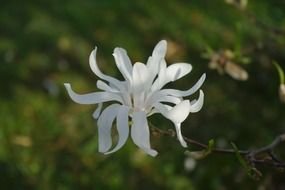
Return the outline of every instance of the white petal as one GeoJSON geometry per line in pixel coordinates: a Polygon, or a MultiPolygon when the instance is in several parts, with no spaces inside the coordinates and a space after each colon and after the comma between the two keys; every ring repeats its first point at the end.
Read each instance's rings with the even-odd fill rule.
{"type": "Polygon", "coordinates": [[[133,84],[133,90],[135,93],[140,92],[144,90],[146,85],[148,84],[149,80],[149,75],[150,73],[147,67],[142,63],[137,62],[137,63],[134,64],[133,71],[133,81],[132,86],[133,84]]]}
{"type": "Polygon", "coordinates": [[[202,90],[199,91],[199,96],[198,100],[192,103],[191,102],[190,108],[190,112],[193,113],[200,111],[203,105],[204,101],[204,94],[202,90]]]}
{"type": "Polygon", "coordinates": [[[98,119],[98,118],[100,115],[102,109],[103,103],[99,103],[97,107],[92,116],[93,116],[94,119],[98,119]]]}
{"type": "Polygon", "coordinates": [[[138,146],[148,154],[152,156],[156,156],[158,152],[150,148],[150,134],[148,125],[146,117],[146,113],[141,111],[142,112],[134,112],[133,115],[133,124],[131,128],[131,136],[135,144],[138,146]]]}
{"type": "Polygon", "coordinates": [[[167,66],[166,74],[169,81],[174,81],[179,79],[186,75],[190,72],[191,72],[192,68],[191,64],[183,63],[175,63],[177,64],[173,64],[168,67],[167,66]]]}
{"type": "Polygon", "coordinates": [[[122,86],[122,82],[110,76],[103,74],[100,70],[98,66],[96,61],[96,57],[97,47],[95,47],[95,48],[91,53],[89,57],[89,62],[91,69],[96,75],[102,79],[107,81],[118,88],[118,89],[123,90],[125,89],[123,85],[122,86]]]}
{"type": "Polygon", "coordinates": [[[132,77],[131,78],[132,72],[132,65],[130,60],[127,54],[126,50],[125,50],[122,48],[115,48],[113,55],[115,59],[116,64],[118,68],[126,80],[131,81],[132,77]]]}
{"type": "Polygon", "coordinates": [[[98,128],[98,136],[99,148],[99,152],[105,153],[106,152],[110,149],[112,145],[112,141],[111,130],[113,122],[117,116],[120,105],[116,104],[112,104],[105,109],[100,116],[97,122],[98,128]]]}
{"type": "Polygon", "coordinates": [[[166,96],[170,96],[183,97],[192,95],[194,93],[200,88],[204,81],[206,76],[207,75],[203,74],[193,87],[186,91],[184,91],[173,89],[163,89],[159,91],[156,91],[149,95],[148,96],[146,102],[146,106],[148,107],[154,104],[155,104],[160,101],[160,99],[166,96]]]}
{"type": "Polygon", "coordinates": [[[182,101],[184,100],[181,98],[176,97],[172,96],[163,96],[165,97],[161,97],[161,100],[160,98],[159,102],[172,103],[177,105],[178,104],[182,101]]]}
{"type": "Polygon", "coordinates": [[[158,75],[157,79],[156,79],[151,87],[151,90],[154,91],[161,89],[165,84],[169,82],[167,78],[166,67],[167,67],[166,62],[163,58],[160,62],[160,66],[158,75]]]}
{"type": "Polygon", "coordinates": [[[105,153],[105,154],[109,154],[115,152],[121,148],[125,143],[128,138],[129,133],[128,118],[128,113],[130,109],[129,107],[125,106],[121,106],[119,110],[118,109],[117,122],[117,127],[119,138],[118,143],[114,149],[110,151],[105,153]]]}
{"type": "Polygon", "coordinates": [[[133,95],[133,104],[135,108],[142,108],[142,107],[144,104],[145,90],[148,89],[148,85],[150,84],[149,78],[150,80],[149,73],[150,75],[148,68],[143,64],[138,62],[134,64],[133,71],[132,89],[133,95]]]}
{"type": "Polygon", "coordinates": [[[127,81],[124,81],[120,83],[124,86],[124,90],[117,89],[117,87],[111,84],[113,83],[111,83],[108,85],[102,81],[98,80],[97,83],[97,87],[102,90],[110,92],[113,92],[118,95],[123,99],[125,105],[131,106],[129,105],[133,104],[131,103],[130,90],[128,86],[127,81]]]}
{"type": "Polygon", "coordinates": [[[163,92],[161,91],[156,91],[152,93],[150,93],[148,94],[146,100],[145,106],[150,109],[151,108],[156,104],[162,101],[159,100],[165,99],[163,98],[169,95],[164,91],[163,92]]]}
{"type": "Polygon", "coordinates": [[[187,146],[187,144],[184,139],[181,132],[181,123],[175,123],[175,127],[177,135],[177,137],[180,142],[182,146],[186,148],[187,146]]]}
{"type": "Polygon", "coordinates": [[[81,95],[74,92],[71,87],[69,83],[64,83],[65,87],[69,95],[74,102],[81,104],[95,104],[110,101],[117,101],[123,103],[123,102],[122,98],[118,95],[114,93],[108,92],[97,92],[85,94],[81,95]]]}
{"type": "Polygon", "coordinates": [[[164,58],[166,54],[167,50],[167,42],[166,40],[162,40],[158,42],[153,51],[152,54],[153,57],[157,57],[164,58]]]}
{"type": "Polygon", "coordinates": [[[174,123],[181,123],[186,119],[190,112],[190,104],[189,100],[185,100],[175,106],[170,110],[168,112],[167,106],[160,103],[156,103],[154,106],[155,108],[159,110],[162,115],[169,119],[174,123]]]}
{"type": "Polygon", "coordinates": [[[160,112],[156,109],[155,108],[151,109],[147,114],[147,118],[148,117],[156,113],[158,113],[160,112]]]}
{"type": "Polygon", "coordinates": [[[185,101],[178,105],[173,108],[171,106],[165,105],[159,103],[155,105],[155,109],[153,110],[158,110],[153,112],[155,113],[159,112],[174,123],[177,135],[177,137],[183,147],[187,147],[187,144],[183,138],[183,137],[181,133],[181,122],[185,120],[184,118],[185,118],[188,116],[189,112],[188,106],[189,102],[188,100],[185,101]],[[178,116],[176,115],[180,113],[181,115],[177,117],[178,116]],[[175,113],[170,113],[172,112],[177,112],[175,113]],[[180,120],[178,117],[181,117],[180,120]]]}
{"type": "Polygon", "coordinates": [[[152,53],[152,54],[151,58],[150,56],[147,62],[147,66],[151,73],[150,78],[152,82],[153,80],[158,73],[159,69],[159,64],[162,59],[164,59],[165,56],[167,51],[167,44],[166,40],[162,40],[156,45],[152,53]]]}
{"type": "Polygon", "coordinates": [[[162,88],[165,85],[170,82],[172,82],[181,78],[187,74],[192,70],[192,68],[191,64],[183,63],[179,63],[173,64],[166,68],[166,63],[164,59],[162,60],[161,60],[159,73],[158,78],[157,78],[152,86],[152,91],[158,90],[162,88]]]}
{"type": "MultiPolygon", "coordinates": [[[[177,105],[178,104],[182,101],[183,101],[183,98],[171,96],[165,95],[167,96],[163,96],[155,103],[169,103],[177,105]]],[[[146,103],[145,106],[146,110],[151,110],[153,108],[153,104],[150,104],[146,103]]]]}
{"type": "Polygon", "coordinates": [[[175,90],[173,89],[164,89],[169,95],[178,96],[183,96],[181,97],[189,96],[195,93],[202,85],[205,80],[206,76],[205,72],[196,83],[193,87],[186,91],[175,90]]]}
{"type": "Polygon", "coordinates": [[[192,105],[196,103],[198,101],[195,99],[190,101],[190,105],[192,105]]]}
{"type": "Polygon", "coordinates": [[[185,100],[183,101],[175,106],[175,107],[168,112],[168,115],[171,120],[177,123],[181,123],[182,122],[188,117],[190,110],[190,104],[189,100],[185,100]]]}
{"type": "Polygon", "coordinates": [[[111,87],[104,82],[100,80],[98,80],[97,83],[97,88],[104,91],[113,92],[120,92],[116,89],[111,87]]]}

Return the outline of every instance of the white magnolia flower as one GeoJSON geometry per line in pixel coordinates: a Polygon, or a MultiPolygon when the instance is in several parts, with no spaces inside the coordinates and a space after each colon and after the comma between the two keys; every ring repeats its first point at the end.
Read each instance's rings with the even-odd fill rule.
{"type": "Polygon", "coordinates": [[[99,104],[93,115],[96,120],[97,118],[99,145],[99,152],[107,154],[112,153],[120,149],[125,143],[130,133],[133,141],[136,145],[148,154],[152,156],[156,156],[158,152],[150,147],[150,132],[147,120],[147,117],[155,113],[160,113],[165,117],[173,122],[176,130],[178,139],[183,147],[187,146],[181,134],[181,124],[187,117],[189,113],[198,112],[203,105],[204,95],[202,90],[199,91],[199,99],[194,101],[185,100],[182,98],[194,94],[201,86],[206,78],[204,73],[196,84],[188,90],[184,91],[173,89],[162,89],[163,86],[170,82],[176,81],[187,74],[192,70],[192,65],[185,63],[178,63],[167,66],[165,59],[167,48],[167,42],[163,39],[155,47],[152,54],[149,58],[146,65],[142,63],[138,62],[132,65],[126,51],[122,48],[115,48],[113,55],[117,66],[125,80],[121,81],[110,76],[104,74],[100,71],[96,61],[96,48],[92,52],[89,59],[91,69],[98,77],[102,79],[97,81],[97,87],[103,91],[80,95],[74,92],[68,83],[64,84],[71,99],[80,104],[99,104]],[[111,128],[116,118],[116,126],[119,137],[117,145],[111,150],[112,145],[111,128]],[[108,101],[117,102],[107,106],[101,113],[102,102],[110,102],[108,101]],[[129,119],[133,120],[130,128],[129,126],[129,119]]]}

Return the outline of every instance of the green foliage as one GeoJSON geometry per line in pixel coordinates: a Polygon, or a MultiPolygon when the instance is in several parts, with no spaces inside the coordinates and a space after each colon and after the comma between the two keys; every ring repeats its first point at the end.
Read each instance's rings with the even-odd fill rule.
{"type": "MultiPolygon", "coordinates": [[[[152,1],[108,0],[104,1],[88,0],[81,1],[77,0],[61,1],[52,0],[22,1],[11,0],[1,2],[0,11],[0,151],[0,189],[60,189],[96,189],[100,190],[117,189],[169,189],[173,190],[186,189],[281,189],[284,185],[284,173],[278,173],[264,167],[263,175],[258,183],[249,178],[233,158],[215,154],[197,162],[192,172],[185,169],[184,162],[188,157],[178,142],[169,137],[152,136],[151,142],[153,147],[159,151],[158,157],[152,158],[142,153],[131,141],[118,152],[107,156],[98,153],[97,132],[96,123],[91,116],[96,107],[76,104],[70,100],[63,86],[64,81],[72,83],[76,91],[82,93],[95,91],[97,78],[90,70],[88,63],[89,52],[97,45],[99,66],[104,73],[121,78],[111,54],[114,48],[118,46],[125,48],[133,61],[145,62],[150,54],[154,45],[161,39],[167,39],[169,47],[167,63],[183,61],[193,64],[193,72],[173,85],[177,89],[188,89],[203,72],[207,72],[207,79],[203,87],[205,94],[205,105],[199,113],[191,115],[181,126],[184,135],[204,142],[208,139],[215,138],[215,146],[230,146],[227,141],[234,141],[240,147],[258,147],[284,131],[285,116],[284,107],[276,96],[276,73],[271,64],[273,59],[280,64],[285,62],[284,48],[285,38],[281,31],[285,29],[285,1],[275,0],[248,1],[246,7],[241,10],[221,0],[203,1],[152,1]],[[233,50],[241,62],[251,62],[243,66],[249,72],[249,79],[243,82],[237,81],[226,75],[218,75],[216,71],[208,69],[208,61],[200,56],[210,46],[214,52],[227,49],[233,50]],[[257,22],[248,15],[254,15],[263,23],[257,22]]],[[[172,124],[158,115],[154,115],[150,119],[156,126],[164,129],[173,128],[172,124]]],[[[209,153],[212,146],[209,141],[209,153]]]]}

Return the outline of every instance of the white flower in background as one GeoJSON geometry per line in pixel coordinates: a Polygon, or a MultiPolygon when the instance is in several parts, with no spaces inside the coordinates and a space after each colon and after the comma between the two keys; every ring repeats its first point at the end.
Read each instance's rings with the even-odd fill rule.
{"type": "Polygon", "coordinates": [[[69,83],[64,84],[71,99],[80,104],[99,104],[93,115],[96,120],[97,118],[99,145],[99,152],[107,154],[112,153],[120,149],[126,142],[130,133],[133,141],[136,145],[148,154],[155,157],[158,153],[150,147],[150,132],[147,120],[147,117],[155,113],[160,113],[165,117],[173,122],[176,130],[178,139],[183,147],[187,146],[181,134],[181,124],[187,117],[190,113],[197,112],[201,109],[204,99],[204,95],[202,90],[199,91],[199,99],[191,101],[182,98],[191,95],[199,89],[205,80],[205,74],[203,74],[196,84],[188,90],[184,91],[173,89],[162,89],[163,86],[170,82],[176,81],[187,74],[192,70],[192,65],[185,63],[178,63],[167,66],[165,59],[167,48],[167,42],[163,39],[155,47],[152,54],[149,58],[146,64],[138,62],[132,65],[126,51],[122,48],[115,48],[113,55],[117,66],[125,80],[121,81],[117,79],[102,73],[99,69],[96,62],[96,48],[92,52],[89,59],[91,69],[98,77],[102,79],[97,81],[97,87],[103,91],[80,95],[73,91],[69,83]],[[116,118],[116,126],[119,137],[117,145],[111,150],[112,145],[111,128],[116,118]],[[103,102],[108,102],[110,101],[115,102],[108,106],[101,112],[103,102]],[[129,128],[129,119],[133,120],[129,128]]]}

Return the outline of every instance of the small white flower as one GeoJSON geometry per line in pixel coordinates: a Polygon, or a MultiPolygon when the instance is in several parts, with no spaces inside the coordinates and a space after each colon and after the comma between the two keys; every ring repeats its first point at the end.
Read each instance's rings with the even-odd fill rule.
{"type": "Polygon", "coordinates": [[[201,109],[204,99],[204,95],[201,89],[198,100],[189,101],[182,98],[191,95],[199,89],[205,80],[205,74],[203,74],[196,84],[188,90],[183,91],[172,89],[162,89],[163,86],[170,82],[176,81],[187,74],[192,70],[192,65],[185,63],[181,63],[171,64],[168,68],[165,59],[167,48],[167,42],[162,39],[155,47],[152,54],[149,58],[146,65],[142,63],[138,62],[132,65],[126,51],[122,48],[115,48],[113,55],[117,66],[125,80],[121,81],[102,73],[99,69],[96,62],[96,48],[92,52],[89,59],[91,69],[98,77],[102,79],[97,81],[97,87],[103,91],[80,95],[74,92],[71,88],[70,84],[66,83],[64,84],[71,99],[80,104],[99,104],[93,115],[96,120],[97,118],[99,145],[99,152],[107,154],[112,153],[120,149],[125,143],[130,133],[133,141],[136,145],[148,154],[155,157],[158,153],[150,147],[150,134],[147,117],[155,113],[161,113],[163,116],[172,121],[176,129],[178,139],[183,147],[187,146],[181,134],[181,123],[186,119],[190,112],[197,112],[201,109]],[[111,132],[112,124],[116,118],[116,125],[119,137],[117,145],[111,150],[112,142],[111,132]],[[101,112],[103,102],[108,102],[110,101],[117,102],[110,105],[101,112]],[[130,117],[133,125],[129,128],[129,121],[130,117]]]}

